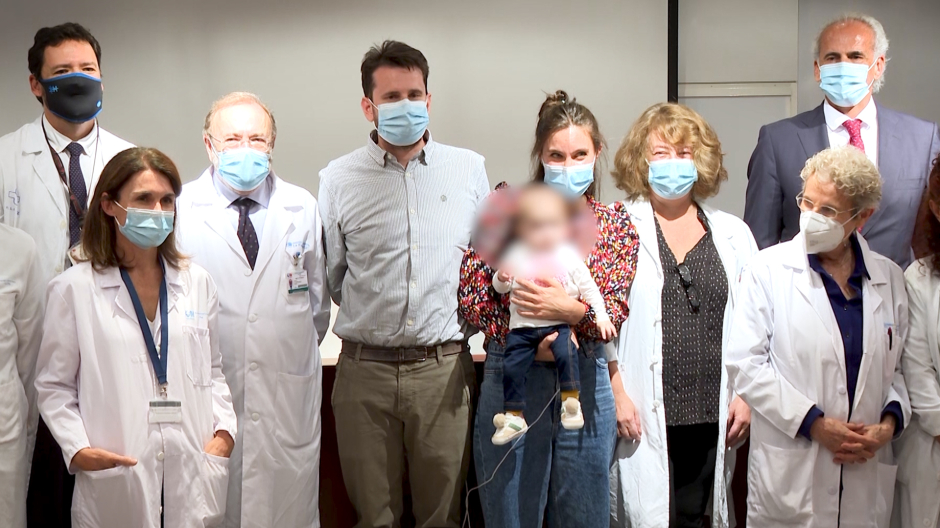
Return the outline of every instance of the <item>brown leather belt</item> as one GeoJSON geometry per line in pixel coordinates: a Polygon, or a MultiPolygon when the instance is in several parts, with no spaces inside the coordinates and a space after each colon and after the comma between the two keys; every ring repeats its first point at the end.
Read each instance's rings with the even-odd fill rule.
{"type": "Polygon", "coordinates": [[[425,361],[429,358],[434,358],[438,356],[447,356],[459,354],[465,351],[470,351],[467,342],[453,341],[434,346],[398,347],[376,347],[344,340],[342,344],[341,353],[355,359],[371,361],[396,363],[425,361]]]}

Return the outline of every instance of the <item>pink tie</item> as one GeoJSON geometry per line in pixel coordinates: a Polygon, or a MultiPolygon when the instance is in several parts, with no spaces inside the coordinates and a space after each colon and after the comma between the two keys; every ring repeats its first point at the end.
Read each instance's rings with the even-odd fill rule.
{"type": "Polygon", "coordinates": [[[863,152],[865,151],[865,146],[861,134],[861,127],[863,122],[859,119],[855,119],[851,120],[847,120],[842,124],[849,133],[850,139],[849,144],[859,149],[863,152]]]}

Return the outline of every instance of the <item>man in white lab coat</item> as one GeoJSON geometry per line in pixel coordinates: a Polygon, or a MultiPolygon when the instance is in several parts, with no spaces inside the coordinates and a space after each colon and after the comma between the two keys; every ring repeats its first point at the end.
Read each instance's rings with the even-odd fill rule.
{"type": "Polygon", "coordinates": [[[30,456],[35,438],[36,411],[35,366],[42,334],[42,302],[44,291],[36,264],[35,242],[22,231],[0,224],[0,296],[0,401],[3,408],[0,412],[0,462],[0,526],[11,528],[26,528],[26,497],[30,456]]]}
{"type": "MultiPolygon", "coordinates": [[[[35,240],[37,252],[36,264],[42,288],[69,265],[68,250],[78,242],[83,214],[102,168],[113,156],[133,145],[98,127],[97,116],[102,108],[103,87],[100,66],[101,48],[94,36],[80,24],[66,23],[58,26],[42,28],[36,33],[33,46],[28,50],[29,83],[32,93],[43,106],[42,115],[34,121],[0,138],[0,215],[4,224],[21,229],[35,240]]],[[[45,526],[68,526],[74,478],[68,474],[58,448],[44,424],[39,424],[31,481],[35,490],[29,499],[30,524],[45,526]]]]}
{"type": "Polygon", "coordinates": [[[255,95],[236,91],[215,102],[205,120],[204,143],[211,165],[197,180],[185,185],[178,203],[180,247],[211,273],[219,288],[221,341],[225,376],[231,388],[238,420],[238,431],[230,468],[230,478],[225,527],[294,528],[319,527],[319,474],[321,383],[321,362],[318,346],[329,326],[330,309],[321,236],[322,228],[316,201],[308,191],[279,179],[270,167],[277,129],[272,113],[255,95]]]}

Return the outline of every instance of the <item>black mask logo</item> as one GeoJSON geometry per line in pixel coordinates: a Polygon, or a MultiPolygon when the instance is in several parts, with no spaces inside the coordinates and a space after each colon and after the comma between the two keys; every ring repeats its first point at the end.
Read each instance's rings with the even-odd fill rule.
{"type": "Polygon", "coordinates": [[[70,122],[79,123],[88,121],[96,117],[101,110],[103,90],[100,79],[81,73],[71,73],[39,81],[44,86],[45,98],[45,104],[50,111],[57,116],[70,122]]]}

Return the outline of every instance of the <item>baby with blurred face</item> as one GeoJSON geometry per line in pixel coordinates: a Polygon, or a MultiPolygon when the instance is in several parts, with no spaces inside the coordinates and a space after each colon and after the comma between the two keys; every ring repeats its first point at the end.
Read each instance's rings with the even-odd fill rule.
{"type": "MultiPolygon", "coordinates": [[[[532,183],[524,188],[519,197],[515,220],[515,237],[504,252],[493,280],[494,289],[501,294],[510,294],[515,289],[517,279],[543,282],[556,279],[572,298],[581,298],[591,306],[595,312],[598,329],[605,340],[615,337],[616,330],[607,313],[603,298],[587,267],[572,242],[575,207],[559,193],[542,183],[532,183]]],[[[524,418],[526,374],[534,361],[539,342],[556,332],[558,337],[550,344],[560,378],[562,398],[561,424],[567,429],[580,429],[585,424],[579,400],[580,378],[577,350],[572,339],[570,326],[564,321],[537,319],[522,314],[510,297],[510,321],[503,365],[504,381],[504,413],[494,416],[495,433],[492,440],[495,445],[503,445],[523,434],[529,428],[524,418]]]]}

